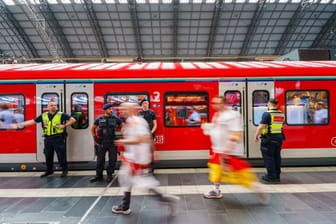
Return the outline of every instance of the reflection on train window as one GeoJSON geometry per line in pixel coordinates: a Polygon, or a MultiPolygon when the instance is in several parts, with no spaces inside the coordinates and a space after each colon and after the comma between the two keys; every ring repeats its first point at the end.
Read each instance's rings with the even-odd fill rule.
{"type": "MultiPolygon", "coordinates": [[[[0,97],[0,129],[5,129],[12,128],[14,127],[16,123],[20,123],[24,121],[25,119],[25,99],[24,95],[20,94],[1,94],[0,97]]],[[[21,129],[24,127],[19,127],[17,128],[21,129]]]]}
{"type": "Polygon", "coordinates": [[[177,92],[179,93],[173,92],[175,93],[169,93],[165,94],[165,125],[169,127],[194,126],[199,126],[203,123],[208,121],[208,94],[204,92],[205,93],[199,92],[195,93],[185,92],[177,92]]]}
{"type": "Polygon", "coordinates": [[[258,126],[261,120],[262,116],[262,115],[266,110],[267,112],[267,106],[269,99],[269,92],[266,90],[257,90],[253,92],[253,96],[252,100],[253,106],[253,124],[256,126],[258,126]]]}
{"type": "Polygon", "coordinates": [[[148,99],[149,101],[149,94],[147,93],[107,93],[105,96],[105,103],[109,103],[113,105],[113,113],[119,117],[122,118],[124,117],[119,109],[120,104],[126,102],[136,103],[139,104],[139,110],[141,109],[140,102],[140,101],[144,99],[148,99]]]}
{"type": "Polygon", "coordinates": [[[88,101],[88,97],[87,93],[72,93],[71,98],[71,116],[75,118],[77,120],[76,121],[73,125],[72,123],[72,128],[77,129],[86,129],[89,125],[88,116],[89,110],[88,105],[89,107],[88,101]]]}
{"type": "Polygon", "coordinates": [[[329,95],[328,91],[324,90],[302,90],[298,91],[286,91],[286,120],[287,124],[292,125],[303,125],[308,124],[306,125],[314,124],[321,125],[329,123],[329,95]]]}
{"type": "Polygon", "coordinates": [[[224,96],[226,100],[227,104],[232,110],[239,111],[241,114],[241,95],[240,91],[226,91],[224,94],[224,96]]]}
{"type": "Polygon", "coordinates": [[[57,105],[58,110],[60,109],[59,106],[59,95],[56,93],[44,93],[43,95],[42,93],[41,100],[41,113],[49,112],[48,111],[48,103],[51,102],[55,102],[57,105]]]}

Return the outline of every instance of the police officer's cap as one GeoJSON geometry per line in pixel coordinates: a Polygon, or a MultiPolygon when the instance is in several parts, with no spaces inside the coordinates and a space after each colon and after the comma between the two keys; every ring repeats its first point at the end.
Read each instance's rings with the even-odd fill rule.
{"type": "Polygon", "coordinates": [[[105,110],[110,108],[114,105],[110,104],[106,104],[103,106],[103,110],[105,110]]]}
{"type": "Polygon", "coordinates": [[[277,100],[273,98],[272,97],[269,101],[271,104],[276,105],[278,104],[278,100],[277,100]]]}
{"type": "Polygon", "coordinates": [[[143,102],[148,101],[147,98],[143,98],[140,102],[140,106],[141,106],[143,102]]]}

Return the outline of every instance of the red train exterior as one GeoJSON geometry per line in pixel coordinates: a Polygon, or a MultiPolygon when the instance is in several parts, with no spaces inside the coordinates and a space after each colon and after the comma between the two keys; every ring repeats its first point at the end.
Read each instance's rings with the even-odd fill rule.
{"type": "MultiPolygon", "coordinates": [[[[93,143],[88,129],[95,117],[103,113],[102,107],[105,102],[115,103],[115,110],[118,114],[118,104],[123,101],[139,101],[144,97],[149,98],[151,108],[156,112],[158,124],[156,135],[156,149],[161,160],[181,163],[207,159],[210,145],[208,137],[204,136],[199,125],[191,125],[186,122],[192,108],[196,108],[202,117],[202,122],[209,122],[214,112],[209,103],[210,98],[219,95],[224,95],[233,107],[242,113],[245,133],[245,156],[250,159],[261,159],[258,144],[254,142],[253,137],[261,114],[265,109],[265,102],[271,97],[276,97],[287,117],[285,128],[286,140],[283,146],[283,158],[288,159],[323,159],[328,162],[336,157],[336,126],[334,116],[336,109],[334,104],[336,96],[336,62],[328,61],[317,61],[315,62],[234,62],[140,63],[82,64],[44,64],[0,65],[0,103],[9,105],[11,112],[19,108],[25,120],[32,119],[45,110],[46,102],[51,99],[57,100],[60,110],[71,114],[76,105],[80,105],[87,117],[85,128],[70,128],[68,139],[68,157],[70,162],[89,162],[94,160],[93,143]]],[[[16,130],[10,130],[0,127],[1,141],[0,153],[1,157],[0,162],[6,164],[37,164],[43,162],[43,140],[41,136],[41,129],[38,125],[16,130]]]]}

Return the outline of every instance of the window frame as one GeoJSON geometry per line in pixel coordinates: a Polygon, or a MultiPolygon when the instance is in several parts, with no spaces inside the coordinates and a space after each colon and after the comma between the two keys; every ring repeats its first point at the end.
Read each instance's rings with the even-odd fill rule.
{"type": "MultiPolygon", "coordinates": [[[[24,105],[23,112],[24,119],[23,119],[25,122],[26,118],[26,97],[24,93],[12,93],[8,94],[4,93],[0,93],[0,97],[3,96],[22,96],[24,105]]],[[[25,127],[17,127],[19,128],[15,129],[16,130],[24,130],[25,127]]],[[[5,131],[9,129],[6,128],[0,128],[0,131],[5,131]]]]}
{"type": "Polygon", "coordinates": [[[75,104],[73,104],[73,96],[76,94],[81,94],[86,95],[87,99],[87,104],[86,102],[87,108],[87,112],[86,117],[87,115],[87,121],[84,128],[74,128],[72,124],[71,127],[76,130],[84,130],[88,128],[90,126],[89,111],[90,106],[89,101],[89,94],[86,92],[72,92],[70,96],[71,101],[70,103],[70,107],[71,113],[69,114],[72,114],[72,109],[75,104]]]}
{"type": "Polygon", "coordinates": [[[257,125],[255,122],[256,121],[255,117],[254,102],[254,96],[255,92],[261,92],[259,91],[266,92],[267,94],[267,98],[268,96],[266,103],[266,108],[268,103],[268,102],[271,96],[270,91],[266,89],[257,89],[253,91],[252,94],[252,124],[255,126],[259,126],[259,122],[257,125]]]}
{"type": "Polygon", "coordinates": [[[43,110],[43,105],[44,107],[43,100],[43,96],[46,95],[50,94],[54,94],[56,95],[58,100],[57,105],[58,111],[60,111],[60,107],[61,103],[60,101],[61,101],[60,97],[61,97],[59,93],[57,92],[44,92],[43,94],[42,92],[41,99],[41,106],[40,110],[41,114],[44,113],[43,110]]]}
{"type": "Polygon", "coordinates": [[[201,96],[202,93],[205,97],[206,95],[207,116],[206,117],[207,121],[205,122],[209,122],[209,120],[210,114],[209,116],[210,110],[209,93],[206,91],[170,91],[164,93],[164,104],[163,109],[164,119],[163,124],[164,122],[164,127],[169,128],[200,128],[201,124],[201,123],[198,125],[181,125],[175,126],[167,125],[165,117],[166,113],[167,101],[167,96],[176,95],[180,95],[184,96],[191,95],[197,95],[201,96]]]}
{"type": "Polygon", "coordinates": [[[331,116],[330,109],[330,91],[327,89],[304,89],[296,90],[298,89],[293,89],[291,90],[286,90],[284,93],[285,103],[284,101],[285,113],[286,120],[285,121],[286,125],[291,126],[325,126],[330,125],[330,114],[331,116]],[[328,122],[326,123],[293,123],[288,123],[288,114],[287,101],[288,103],[287,96],[288,92],[322,92],[322,91],[327,93],[328,115],[328,122]]]}

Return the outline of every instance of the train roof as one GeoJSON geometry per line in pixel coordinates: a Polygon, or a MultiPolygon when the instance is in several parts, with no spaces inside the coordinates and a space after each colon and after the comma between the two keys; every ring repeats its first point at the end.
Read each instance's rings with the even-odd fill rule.
{"type": "Polygon", "coordinates": [[[200,78],[219,77],[223,78],[230,77],[236,78],[255,77],[280,77],[303,76],[336,76],[336,61],[271,61],[267,62],[182,62],[178,63],[166,62],[136,63],[87,63],[69,64],[65,63],[49,64],[12,64],[0,65],[0,80],[28,80],[35,79],[39,80],[50,79],[101,79],[146,78],[200,78]]]}

